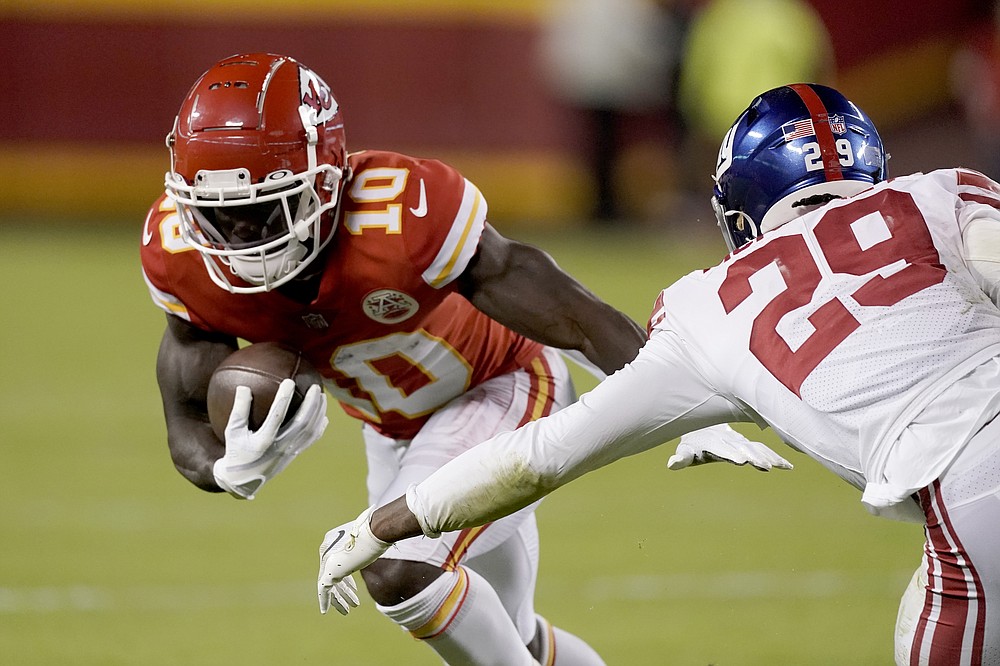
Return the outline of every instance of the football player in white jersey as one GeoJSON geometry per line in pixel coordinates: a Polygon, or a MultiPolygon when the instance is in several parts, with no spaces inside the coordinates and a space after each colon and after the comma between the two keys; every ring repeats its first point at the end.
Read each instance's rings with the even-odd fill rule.
{"type": "MultiPolygon", "coordinates": [[[[923,522],[926,538],[922,561],[901,601],[895,636],[896,664],[1000,664],[1000,418],[1000,185],[979,173],[955,168],[886,180],[886,155],[874,124],[859,108],[834,89],[802,83],[774,89],[756,98],[727,133],[718,158],[713,205],[731,253],[718,266],[686,276],[660,293],[649,321],[647,342],[636,359],[566,409],[491,440],[446,465],[390,503],[328,533],[318,584],[321,603],[339,603],[352,571],[364,567],[398,539],[478,525],[513,512],[587,472],[708,425],[744,420],[771,427],[789,446],[807,454],[862,491],[862,503],[877,516],[923,522]]],[[[681,451],[669,463],[675,469],[704,459],[681,451]]]]}

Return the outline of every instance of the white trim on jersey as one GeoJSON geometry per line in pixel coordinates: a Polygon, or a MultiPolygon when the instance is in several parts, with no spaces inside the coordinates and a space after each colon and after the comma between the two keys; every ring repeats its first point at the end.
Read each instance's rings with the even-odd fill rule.
{"type": "Polygon", "coordinates": [[[443,287],[458,277],[464,271],[475,252],[486,222],[487,204],[479,190],[469,181],[465,179],[465,188],[462,201],[445,241],[435,258],[422,275],[425,282],[436,288],[443,287]]]}
{"type": "Polygon", "coordinates": [[[190,316],[186,307],[181,301],[172,295],[157,288],[150,280],[144,270],[142,271],[143,278],[149,290],[151,298],[155,304],[169,314],[177,316],[187,321],[191,321],[190,316]]]}

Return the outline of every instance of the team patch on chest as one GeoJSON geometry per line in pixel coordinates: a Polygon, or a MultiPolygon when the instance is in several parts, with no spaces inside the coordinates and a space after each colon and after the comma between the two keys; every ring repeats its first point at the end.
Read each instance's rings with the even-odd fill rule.
{"type": "Polygon", "coordinates": [[[393,324],[401,322],[413,316],[419,308],[419,303],[414,299],[405,293],[390,289],[380,289],[368,293],[363,299],[362,308],[368,317],[378,322],[386,324],[393,324]]]}

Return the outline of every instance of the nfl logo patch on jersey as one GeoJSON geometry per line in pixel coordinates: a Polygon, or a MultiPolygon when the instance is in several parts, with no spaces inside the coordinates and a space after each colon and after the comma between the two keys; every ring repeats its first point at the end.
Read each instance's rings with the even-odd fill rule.
{"type": "Polygon", "coordinates": [[[413,298],[402,292],[389,289],[379,289],[371,292],[365,296],[362,306],[365,313],[368,317],[378,322],[386,324],[395,324],[406,320],[413,316],[419,308],[419,304],[413,298]]]}
{"type": "Polygon", "coordinates": [[[320,314],[310,313],[302,316],[303,321],[308,328],[319,330],[327,328],[329,325],[325,318],[320,314]]]}

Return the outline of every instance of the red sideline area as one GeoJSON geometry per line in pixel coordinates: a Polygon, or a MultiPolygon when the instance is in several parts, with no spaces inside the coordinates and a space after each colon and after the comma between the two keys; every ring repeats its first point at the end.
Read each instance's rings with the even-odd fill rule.
{"type": "MultiPolygon", "coordinates": [[[[70,15],[32,9],[0,10],[0,57],[6,65],[0,105],[0,215],[34,213],[136,216],[159,190],[167,156],[162,144],[181,98],[198,75],[214,60],[239,51],[268,50],[295,55],[327,79],[345,110],[350,148],[374,147],[448,159],[488,192],[493,218],[551,219],[585,214],[588,174],[580,156],[587,141],[584,119],[552,97],[540,74],[537,51],[538,21],[524,18],[520,20],[442,20],[412,15],[395,20],[383,11],[375,21],[351,14],[264,21],[200,20],[192,9],[179,16],[70,15]]],[[[943,3],[934,1],[844,0],[834,3],[813,1],[830,31],[840,72],[839,85],[883,124],[905,122],[947,102],[947,62],[976,3],[971,0],[943,3]]],[[[639,121],[629,134],[636,143],[657,144],[667,130],[651,118],[639,121]]]]}

